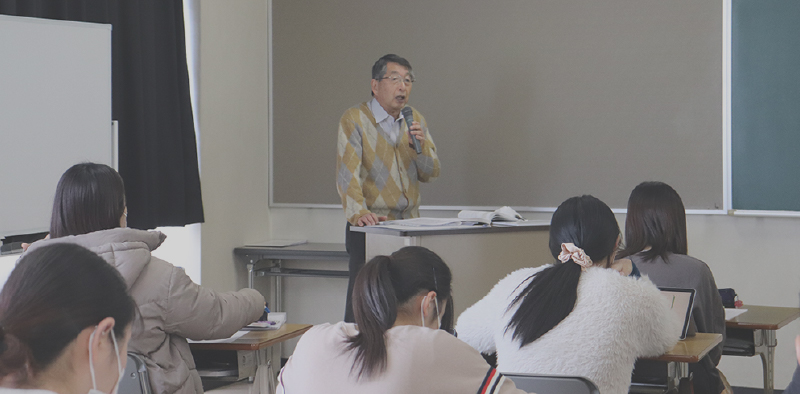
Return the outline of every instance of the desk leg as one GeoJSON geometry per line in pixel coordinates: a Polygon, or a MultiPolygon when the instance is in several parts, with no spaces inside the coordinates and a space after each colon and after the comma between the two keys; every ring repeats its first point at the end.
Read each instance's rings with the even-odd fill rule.
{"type": "MultiPolygon", "coordinates": [[[[282,305],[282,280],[280,275],[272,275],[272,286],[274,298],[273,299],[274,303],[270,307],[271,311],[276,312],[280,312],[284,311],[282,305]]],[[[275,260],[273,264],[270,268],[270,271],[275,272],[280,272],[282,265],[282,260],[275,260]]]]}
{"type": "Polygon", "coordinates": [[[255,260],[251,258],[247,264],[248,274],[248,288],[253,289],[254,287],[254,275],[255,277],[254,267],[256,262],[255,260]]]}
{"type": "Polygon", "coordinates": [[[272,350],[270,346],[269,348],[261,349],[256,351],[257,366],[255,375],[253,381],[253,386],[250,391],[251,393],[264,394],[275,394],[276,385],[275,382],[275,375],[272,361],[272,350]]]}
{"type": "Polygon", "coordinates": [[[756,351],[761,357],[763,369],[764,394],[773,394],[774,386],[774,354],[777,343],[776,334],[775,330],[769,330],[764,329],[760,330],[755,330],[754,334],[761,337],[759,338],[754,338],[757,345],[756,351]]]}
{"type": "Polygon", "coordinates": [[[689,377],[689,372],[688,363],[674,362],[667,362],[668,372],[668,392],[677,392],[680,385],[681,380],[689,377]]]}

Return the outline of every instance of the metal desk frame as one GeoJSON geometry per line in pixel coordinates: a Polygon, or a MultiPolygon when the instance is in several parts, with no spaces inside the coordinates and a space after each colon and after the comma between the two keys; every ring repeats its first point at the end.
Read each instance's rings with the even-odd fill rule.
{"type": "Polygon", "coordinates": [[[282,285],[281,276],[349,278],[349,272],[340,270],[296,269],[283,268],[282,260],[313,260],[336,261],[349,261],[349,256],[343,244],[331,243],[307,243],[299,245],[283,247],[246,246],[234,248],[235,256],[241,257],[246,261],[248,273],[248,287],[252,289],[255,276],[271,276],[274,295],[273,311],[282,311],[282,285]],[[264,268],[256,269],[256,265],[266,261],[268,265],[264,268]]]}
{"type": "Polygon", "coordinates": [[[755,348],[755,354],[761,357],[763,370],[764,394],[772,394],[774,390],[774,370],[775,348],[777,344],[776,331],[800,317],[800,309],[796,308],[762,306],[752,305],[745,305],[741,308],[748,309],[748,311],[726,322],[726,327],[731,328],[752,330],[755,348]]]}

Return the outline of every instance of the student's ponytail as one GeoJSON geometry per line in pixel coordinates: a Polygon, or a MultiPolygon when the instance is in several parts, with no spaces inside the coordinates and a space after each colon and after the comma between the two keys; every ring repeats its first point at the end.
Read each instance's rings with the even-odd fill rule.
{"type": "Polygon", "coordinates": [[[397,315],[397,300],[393,286],[389,266],[391,260],[390,256],[377,256],[361,269],[355,281],[352,297],[355,321],[359,332],[356,336],[349,338],[348,349],[354,349],[356,353],[353,369],[360,365],[358,376],[370,376],[374,373],[385,370],[387,359],[387,351],[384,336],[385,332],[394,325],[397,315]]]}
{"type": "Polygon", "coordinates": [[[32,359],[31,350],[12,334],[6,332],[4,328],[0,325],[0,376],[5,380],[9,380],[14,383],[24,382],[28,380],[29,376],[29,367],[32,359]]]}
{"type": "MultiPolygon", "coordinates": [[[[552,266],[533,275],[519,286],[526,285],[509,306],[509,310],[518,304],[517,309],[506,327],[506,331],[513,330],[513,339],[520,340],[520,347],[532,342],[548,332],[568,316],[574,308],[577,298],[577,288],[583,268],[571,258],[565,262],[558,261],[552,266]]],[[[562,244],[569,243],[583,250],[592,261],[597,262],[605,259],[613,253],[620,231],[614,215],[607,205],[593,196],[585,195],[571,198],[562,203],[554,214],[551,221],[549,245],[552,255],[557,259],[562,250],[562,244]]]]}
{"type": "MultiPolygon", "coordinates": [[[[416,296],[431,291],[435,291],[440,308],[447,305],[442,317],[442,328],[451,332],[454,318],[452,309],[451,282],[452,278],[450,270],[437,254],[423,247],[405,247],[388,256],[376,256],[361,269],[355,280],[352,297],[355,321],[359,332],[348,339],[347,351],[355,351],[354,363],[351,371],[356,372],[358,378],[374,376],[383,372],[387,365],[386,331],[393,327],[397,318],[398,308],[403,308],[406,303],[416,296]]],[[[419,311],[419,303],[412,308],[419,311]]]]}

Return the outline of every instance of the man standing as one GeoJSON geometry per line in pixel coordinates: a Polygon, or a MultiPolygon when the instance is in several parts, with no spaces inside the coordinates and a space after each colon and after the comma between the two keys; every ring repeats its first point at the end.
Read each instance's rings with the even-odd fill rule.
{"type": "Polygon", "coordinates": [[[371,84],[372,100],[348,109],[341,118],[338,131],[337,162],[337,186],[347,220],[346,231],[346,245],[350,258],[349,266],[350,278],[348,287],[345,316],[345,322],[354,322],[351,300],[354,279],[365,262],[365,233],[350,232],[350,226],[364,226],[377,224],[381,221],[417,217],[420,203],[419,182],[432,182],[439,174],[439,160],[424,118],[418,111],[413,110],[413,121],[410,131],[401,112],[407,104],[414,79],[412,68],[408,60],[393,54],[382,56],[373,66],[371,84]],[[421,154],[416,153],[411,138],[416,138],[421,148],[421,154]]]}

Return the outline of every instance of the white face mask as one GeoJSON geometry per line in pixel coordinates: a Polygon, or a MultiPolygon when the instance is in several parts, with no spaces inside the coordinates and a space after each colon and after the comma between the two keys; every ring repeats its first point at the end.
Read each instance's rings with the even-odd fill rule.
{"type": "MultiPolygon", "coordinates": [[[[97,327],[90,336],[89,343],[90,371],[93,388],[89,390],[88,394],[107,394],[97,389],[95,373],[93,365],[92,348],[93,337],[94,337],[97,327]]],[[[119,385],[123,371],[120,359],[118,345],[114,334],[112,329],[110,333],[114,347],[115,355],[117,360],[118,368],[118,376],[117,381],[114,388],[110,394],[116,394],[118,390],[119,385]]]]}
{"type": "MultiPolygon", "coordinates": [[[[433,301],[435,306],[437,317],[438,324],[437,328],[441,328],[441,318],[439,312],[438,303],[435,297],[434,296],[433,301]]],[[[427,298],[428,297],[423,297],[423,299],[421,303],[421,313],[422,327],[426,327],[424,320],[424,310],[425,298],[427,298]]]]}

